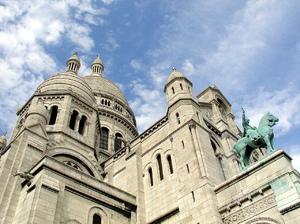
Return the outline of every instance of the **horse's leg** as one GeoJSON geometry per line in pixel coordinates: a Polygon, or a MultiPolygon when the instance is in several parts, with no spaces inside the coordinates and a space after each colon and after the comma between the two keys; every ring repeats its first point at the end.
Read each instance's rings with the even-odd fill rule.
{"type": "Polygon", "coordinates": [[[251,154],[253,150],[252,148],[246,146],[245,152],[246,150],[245,157],[245,164],[247,168],[249,165],[249,161],[251,154]]]}
{"type": "Polygon", "coordinates": [[[243,147],[244,148],[240,150],[240,162],[243,170],[244,169],[247,167],[246,159],[245,161],[246,151],[246,147],[247,146],[243,147]]]}
{"type": "Polygon", "coordinates": [[[276,151],[275,150],[273,146],[272,139],[271,140],[270,135],[266,135],[264,138],[264,140],[267,146],[270,150],[270,152],[276,151]]]}

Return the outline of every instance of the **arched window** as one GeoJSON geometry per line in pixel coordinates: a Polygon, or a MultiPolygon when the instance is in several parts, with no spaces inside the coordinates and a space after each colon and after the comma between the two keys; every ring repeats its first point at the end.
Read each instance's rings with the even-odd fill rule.
{"type": "Polygon", "coordinates": [[[179,113],[176,113],[176,116],[178,124],[180,124],[180,118],[179,113]]]}
{"type": "Polygon", "coordinates": [[[220,175],[222,181],[225,181],[226,179],[223,167],[223,164],[221,156],[217,151],[217,148],[218,150],[216,143],[215,145],[214,141],[211,140],[211,145],[213,149],[215,156],[216,156],[217,164],[220,175]]]}
{"type": "Polygon", "coordinates": [[[86,116],[83,115],[81,118],[80,123],[79,121],[79,125],[78,132],[83,135],[84,134],[84,130],[85,124],[87,119],[86,116]]]}
{"type": "Polygon", "coordinates": [[[71,116],[70,123],[69,125],[70,129],[74,130],[76,121],[78,114],[78,112],[74,110],[71,116]]]}
{"type": "Polygon", "coordinates": [[[181,90],[183,90],[183,86],[181,82],[180,85],[181,90]]]}
{"type": "Polygon", "coordinates": [[[49,125],[54,125],[56,121],[58,110],[58,106],[53,106],[51,109],[50,116],[49,125]]]}
{"type": "Polygon", "coordinates": [[[114,148],[115,152],[119,150],[120,148],[121,150],[121,143],[122,143],[120,139],[118,138],[122,138],[122,135],[120,133],[116,133],[115,135],[114,148]]]}
{"type": "Polygon", "coordinates": [[[101,218],[98,214],[94,214],[93,217],[93,224],[101,224],[101,218]]]}
{"type": "Polygon", "coordinates": [[[175,94],[175,90],[173,86],[171,89],[172,89],[172,93],[175,94]]]}
{"type": "Polygon", "coordinates": [[[173,172],[173,170],[172,159],[170,155],[168,155],[167,158],[168,163],[170,172],[171,175],[173,172]]]}
{"type": "Polygon", "coordinates": [[[107,128],[103,127],[101,128],[100,139],[100,149],[104,150],[108,150],[108,144],[109,130],[107,128]]]}
{"type": "Polygon", "coordinates": [[[153,186],[154,182],[153,181],[153,174],[151,166],[148,170],[149,178],[150,182],[150,186],[153,186]]]}
{"type": "Polygon", "coordinates": [[[163,169],[162,165],[161,156],[159,153],[157,156],[157,161],[159,170],[159,174],[160,180],[163,180],[164,176],[163,175],[163,169]]]}

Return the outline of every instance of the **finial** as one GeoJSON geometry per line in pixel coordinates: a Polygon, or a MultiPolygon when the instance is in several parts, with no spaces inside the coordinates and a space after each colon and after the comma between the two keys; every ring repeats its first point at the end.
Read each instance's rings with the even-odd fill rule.
{"type": "Polygon", "coordinates": [[[97,53],[97,58],[101,59],[100,58],[100,55],[98,54],[97,53]]]}
{"type": "Polygon", "coordinates": [[[74,56],[75,54],[77,57],[78,53],[79,52],[74,52],[74,56]]]}
{"type": "Polygon", "coordinates": [[[176,71],[176,68],[174,67],[171,69],[174,71],[176,71]]]}
{"type": "Polygon", "coordinates": [[[3,134],[3,136],[5,136],[6,138],[7,132],[6,130],[3,134]]]}

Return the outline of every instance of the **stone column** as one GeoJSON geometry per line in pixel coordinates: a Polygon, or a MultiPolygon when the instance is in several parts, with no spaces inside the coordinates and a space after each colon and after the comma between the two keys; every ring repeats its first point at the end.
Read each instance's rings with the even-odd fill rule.
{"type": "Polygon", "coordinates": [[[77,116],[79,117],[76,117],[76,119],[74,127],[74,131],[78,131],[79,127],[79,123],[81,119],[81,116],[77,116]]]}

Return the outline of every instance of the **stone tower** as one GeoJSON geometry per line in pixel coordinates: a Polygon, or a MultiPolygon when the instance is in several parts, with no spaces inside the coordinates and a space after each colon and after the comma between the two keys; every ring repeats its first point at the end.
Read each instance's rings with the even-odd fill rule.
{"type": "Polygon", "coordinates": [[[184,74],[174,69],[169,76],[164,89],[167,101],[166,114],[146,130],[139,134],[136,128],[135,116],[121,90],[112,82],[103,76],[104,65],[99,55],[91,64],[91,74],[83,77],[78,76],[80,61],[76,53],[67,60],[66,71],[54,75],[45,80],[23,106],[18,110],[16,123],[8,145],[4,134],[0,139],[0,223],[16,224],[29,223],[100,224],[115,223],[130,224],[205,223],[209,224],[222,223],[300,223],[298,214],[300,206],[300,175],[290,164],[291,159],[282,149],[268,155],[265,150],[247,169],[241,170],[238,157],[230,150],[242,134],[235,123],[230,103],[215,85],[208,87],[195,97],[193,91],[193,84],[184,74]]]}

